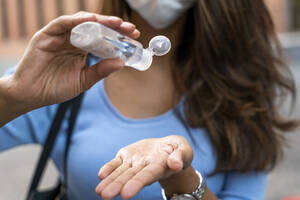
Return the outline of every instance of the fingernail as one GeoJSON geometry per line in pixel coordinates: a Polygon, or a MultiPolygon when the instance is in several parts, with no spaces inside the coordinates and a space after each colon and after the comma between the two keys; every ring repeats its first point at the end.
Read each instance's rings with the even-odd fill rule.
{"type": "Polygon", "coordinates": [[[95,189],[95,191],[97,195],[101,195],[101,192],[98,185],[95,189]]]}
{"type": "Polygon", "coordinates": [[[101,179],[102,179],[102,175],[100,171],[98,174],[98,178],[101,179]]]}
{"type": "Polygon", "coordinates": [[[141,34],[139,30],[137,29],[135,29],[133,33],[133,34],[140,35],[141,34]]]}
{"type": "Polygon", "coordinates": [[[99,179],[103,179],[103,173],[104,167],[102,167],[99,171],[98,175],[99,179]]]}
{"type": "Polygon", "coordinates": [[[127,22],[123,22],[121,25],[122,28],[130,28],[135,29],[136,28],[134,24],[127,22]]]}
{"type": "Polygon", "coordinates": [[[125,66],[125,62],[121,59],[118,59],[117,65],[120,67],[121,67],[125,66]]]}

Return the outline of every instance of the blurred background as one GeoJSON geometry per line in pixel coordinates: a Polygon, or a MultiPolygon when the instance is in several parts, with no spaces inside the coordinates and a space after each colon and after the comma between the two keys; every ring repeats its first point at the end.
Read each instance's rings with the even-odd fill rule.
{"type": "MultiPolygon", "coordinates": [[[[65,14],[71,14],[81,10],[96,12],[99,8],[99,0],[0,0],[0,76],[7,69],[16,65],[23,53],[29,40],[35,32],[56,17],[65,14]]],[[[24,199],[25,194],[29,183],[41,148],[38,146],[28,145],[0,153],[0,200],[15,200],[24,199]]],[[[277,31],[287,59],[288,64],[296,81],[298,94],[300,91],[300,0],[265,0],[271,12],[275,22],[277,31]]],[[[297,130],[292,133],[287,133],[290,147],[285,149],[285,155],[284,159],[275,170],[270,173],[268,181],[268,186],[266,199],[271,200],[277,200],[292,196],[300,196],[300,130],[297,130]]],[[[54,166],[50,162],[41,187],[44,188],[55,184],[57,176],[54,166]]],[[[287,100],[281,107],[281,112],[288,117],[298,117],[300,120],[300,101],[298,97],[294,110],[290,113],[288,108],[291,103],[287,100]]]]}

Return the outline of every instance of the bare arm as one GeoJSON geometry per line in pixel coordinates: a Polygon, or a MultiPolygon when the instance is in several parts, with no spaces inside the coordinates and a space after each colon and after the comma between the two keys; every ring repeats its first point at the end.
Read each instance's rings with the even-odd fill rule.
{"type": "Polygon", "coordinates": [[[8,94],[9,84],[9,78],[7,77],[3,77],[5,78],[0,78],[0,128],[8,122],[20,115],[21,111],[22,110],[15,109],[17,105],[16,104],[15,106],[13,102],[9,100],[8,94]]]}
{"type": "Polygon", "coordinates": [[[124,62],[119,59],[107,59],[87,68],[85,64],[87,53],[71,45],[69,39],[70,32],[73,27],[83,22],[90,21],[98,22],[116,30],[130,37],[135,38],[139,37],[139,32],[132,23],[125,22],[117,17],[107,16],[84,12],[76,13],[78,14],[62,16],[52,21],[46,26],[36,33],[30,42],[23,57],[19,63],[14,74],[9,77],[1,78],[0,81],[0,127],[20,115],[34,109],[44,106],[62,102],[72,98],[78,95],[89,88],[101,79],[113,72],[119,70],[124,66],[124,62]]]}

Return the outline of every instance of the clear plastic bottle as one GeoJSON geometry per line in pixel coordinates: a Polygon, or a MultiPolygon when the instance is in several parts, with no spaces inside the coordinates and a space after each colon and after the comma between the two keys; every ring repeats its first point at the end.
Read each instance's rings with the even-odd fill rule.
{"type": "Polygon", "coordinates": [[[171,48],[171,42],[167,37],[163,36],[157,36],[151,39],[149,43],[149,47],[146,49],[143,48],[142,44],[137,41],[123,35],[118,32],[99,23],[95,22],[85,22],[74,27],[71,32],[70,42],[74,46],[98,56],[103,59],[112,58],[120,58],[124,61],[126,66],[129,66],[141,71],[147,70],[152,64],[153,55],[160,56],[167,54],[171,48]]]}

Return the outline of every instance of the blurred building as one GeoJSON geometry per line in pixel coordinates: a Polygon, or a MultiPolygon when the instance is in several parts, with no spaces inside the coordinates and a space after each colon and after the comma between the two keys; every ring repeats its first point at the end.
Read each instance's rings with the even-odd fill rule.
{"type": "MultiPolygon", "coordinates": [[[[22,55],[23,52],[28,41],[36,31],[42,27],[54,18],[63,14],[71,14],[81,10],[85,10],[93,12],[99,10],[99,4],[101,0],[0,0],[0,57],[22,55]]],[[[278,32],[282,32],[299,30],[300,26],[300,0],[265,0],[269,7],[274,18],[278,32]]]]}
{"type": "Polygon", "coordinates": [[[64,14],[71,14],[75,13],[80,10],[95,12],[100,9],[99,4],[101,0],[0,0],[0,57],[6,57],[22,55],[28,41],[34,33],[48,23],[48,22],[57,17],[64,14]]]}

